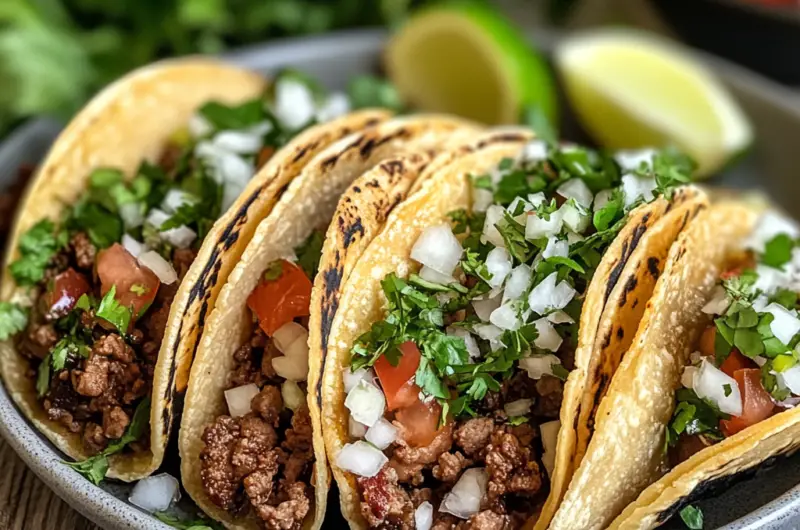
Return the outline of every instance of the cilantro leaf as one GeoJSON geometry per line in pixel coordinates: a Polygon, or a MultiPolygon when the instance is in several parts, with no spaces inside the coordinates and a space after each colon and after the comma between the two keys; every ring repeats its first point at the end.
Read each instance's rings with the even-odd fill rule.
{"type": "Polygon", "coordinates": [[[367,75],[354,76],[348,83],[347,88],[347,94],[353,109],[381,107],[397,111],[401,111],[405,108],[402,100],[396,88],[388,81],[375,76],[367,75]]]}
{"type": "Polygon", "coordinates": [[[71,336],[66,336],[60,340],[53,348],[50,354],[51,358],[51,365],[53,370],[58,371],[64,369],[68,358],[78,358],[76,357],[88,358],[89,354],[89,347],[83,341],[71,336]]]}
{"type": "Polygon", "coordinates": [[[49,353],[41,362],[38,366],[36,384],[36,388],[38,397],[43,397],[48,391],[50,385],[51,369],[51,356],[49,353]]]}
{"type": "Polygon", "coordinates": [[[238,105],[228,105],[218,102],[209,102],[203,105],[198,111],[206,120],[214,126],[215,132],[221,130],[230,130],[243,129],[258,124],[266,119],[266,112],[264,106],[264,102],[260,99],[254,99],[238,105]]]}
{"type": "Polygon", "coordinates": [[[795,246],[795,242],[788,234],[782,233],[777,235],[765,244],[765,248],[764,253],[760,256],[760,261],[769,266],[780,269],[791,260],[792,251],[795,246]]]}
{"type": "Polygon", "coordinates": [[[28,319],[26,311],[18,305],[10,302],[0,302],[0,340],[4,341],[8,339],[26,328],[28,319]]]}
{"type": "Polygon", "coordinates": [[[56,252],[65,246],[67,242],[67,234],[57,230],[52,221],[45,219],[38,222],[21,236],[18,247],[21,256],[10,265],[10,271],[16,283],[21,286],[32,286],[43,279],[45,270],[56,252]]]}
{"type": "Polygon", "coordinates": [[[532,104],[526,104],[521,111],[520,123],[524,124],[531,128],[536,134],[540,138],[550,145],[556,145],[558,142],[558,133],[540,106],[532,104]]]}
{"type": "Polygon", "coordinates": [[[212,520],[203,518],[184,520],[165,512],[156,512],[152,515],[162,522],[179,530],[224,530],[224,526],[212,520]]]}
{"type": "Polygon", "coordinates": [[[92,201],[88,197],[74,205],[67,223],[69,229],[85,231],[94,245],[100,248],[106,248],[121,240],[123,233],[123,224],[119,215],[92,201]]]}
{"type": "Polygon", "coordinates": [[[680,516],[683,521],[690,530],[702,530],[703,526],[703,514],[701,510],[692,505],[686,505],[680,512],[680,516]]]}
{"type": "Polygon", "coordinates": [[[606,204],[601,208],[595,211],[593,217],[593,224],[596,229],[601,232],[607,230],[617,222],[624,217],[624,196],[619,188],[613,190],[610,198],[606,204]]]}
{"type": "Polygon", "coordinates": [[[313,282],[318,270],[325,234],[319,230],[315,230],[309,236],[300,246],[295,249],[297,257],[297,264],[301,267],[308,277],[313,282]]]}
{"type": "Polygon", "coordinates": [[[126,336],[132,316],[132,309],[121,305],[115,298],[116,292],[116,285],[114,285],[106,294],[101,301],[96,312],[97,317],[105,320],[115,326],[121,335],[126,336]]]}

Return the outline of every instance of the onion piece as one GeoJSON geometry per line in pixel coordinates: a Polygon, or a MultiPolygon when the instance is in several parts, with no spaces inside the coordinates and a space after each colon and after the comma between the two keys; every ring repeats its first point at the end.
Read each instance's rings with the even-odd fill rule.
{"type": "Polygon", "coordinates": [[[692,389],[694,385],[694,377],[696,376],[698,369],[697,367],[690,365],[684,366],[684,369],[681,378],[681,382],[683,386],[687,388],[692,389]]]}
{"type": "Polygon", "coordinates": [[[561,364],[561,360],[556,356],[552,354],[547,354],[543,355],[533,355],[519,360],[519,366],[528,372],[528,375],[531,379],[538,380],[545,375],[553,375],[552,365],[556,365],[561,364]]]}
{"type": "Polygon", "coordinates": [[[721,412],[739,417],[742,413],[742,400],[739,388],[735,379],[727,375],[705,359],[703,359],[698,370],[693,378],[693,387],[698,397],[711,400],[721,412]]]}
{"type": "Polygon", "coordinates": [[[366,440],[381,450],[388,448],[397,439],[398,433],[398,428],[381,416],[376,422],[376,423],[367,430],[365,436],[366,440]]]}
{"type": "Polygon", "coordinates": [[[571,201],[566,202],[568,203],[563,204],[559,210],[564,225],[568,227],[570,231],[577,233],[582,233],[587,230],[591,222],[591,218],[587,210],[580,206],[575,204],[571,201]]]}
{"type": "Polygon", "coordinates": [[[164,212],[174,214],[183,205],[196,203],[197,199],[193,195],[183,190],[175,188],[171,188],[166,194],[161,203],[161,207],[164,212]]]}
{"type": "Polygon", "coordinates": [[[564,279],[556,286],[557,272],[554,272],[549,275],[532,289],[528,299],[530,309],[534,312],[540,315],[546,315],[549,311],[563,309],[572,300],[576,293],[575,289],[564,279]]]}
{"type": "Polygon", "coordinates": [[[481,241],[485,243],[490,243],[496,247],[500,247],[505,248],[505,242],[502,237],[496,226],[504,217],[505,209],[499,205],[493,204],[487,208],[485,218],[481,241]]]}
{"type": "Polygon", "coordinates": [[[316,109],[313,93],[306,85],[298,80],[284,77],[277,80],[274,87],[274,103],[273,112],[280,122],[289,129],[296,130],[309,123],[314,117],[316,109]]]}
{"type": "Polygon", "coordinates": [[[521,197],[517,195],[512,201],[506,209],[506,211],[512,215],[514,215],[514,212],[518,211],[520,205],[522,205],[521,212],[527,212],[533,210],[533,205],[521,197]]]}
{"type": "Polygon", "coordinates": [[[485,263],[488,272],[492,275],[488,282],[491,287],[498,287],[502,285],[512,268],[511,258],[507,250],[501,247],[496,247],[488,253],[485,263]]]}
{"type": "Polygon", "coordinates": [[[428,501],[424,501],[416,508],[414,516],[416,530],[430,530],[433,520],[433,505],[428,501]]]}
{"type": "Polygon", "coordinates": [[[302,381],[306,381],[308,376],[309,364],[307,356],[285,356],[276,357],[271,360],[273,368],[277,374],[285,379],[297,382],[302,381]]]}
{"type": "Polygon", "coordinates": [[[549,219],[546,220],[537,214],[529,214],[527,217],[525,232],[525,237],[530,240],[533,240],[556,235],[561,231],[563,225],[563,221],[562,217],[563,213],[561,209],[549,214],[549,219]]]}
{"type": "Polygon", "coordinates": [[[138,227],[144,223],[143,206],[140,202],[129,202],[119,206],[119,214],[126,229],[130,229],[138,227]]]}
{"type": "Polygon", "coordinates": [[[513,303],[506,303],[494,310],[491,314],[489,320],[492,324],[503,330],[517,330],[521,325],[521,319],[513,303]]]}
{"type": "Polygon", "coordinates": [[[366,426],[371,427],[382,417],[385,409],[385,397],[381,390],[374,385],[366,381],[361,380],[349,391],[345,400],[345,405],[356,420],[366,426]]]}
{"type": "Polygon", "coordinates": [[[367,427],[364,425],[358,422],[351,416],[349,419],[349,427],[348,431],[351,438],[359,439],[364,437],[367,431],[367,427]]]}
{"type": "Polygon", "coordinates": [[[127,234],[123,234],[121,242],[123,246],[132,256],[137,257],[146,251],[146,246],[126,233],[127,234]]]}
{"type": "Polygon", "coordinates": [[[373,381],[375,376],[374,372],[370,369],[362,367],[354,372],[348,367],[343,369],[343,379],[345,392],[348,393],[362,380],[369,382],[373,381]]]}
{"type": "Polygon", "coordinates": [[[490,324],[478,324],[473,326],[474,331],[478,334],[478,336],[488,341],[493,352],[503,346],[500,338],[503,333],[501,329],[494,325],[490,324]]]}
{"type": "Polygon", "coordinates": [[[300,387],[295,381],[287,380],[281,384],[281,393],[284,405],[289,409],[293,411],[297,410],[306,404],[306,395],[300,387]]]}
{"type": "Polygon", "coordinates": [[[446,334],[462,338],[465,344],[468,353],[471,360],[474,360],[480,357],[480,351],[475,339],[469,331],[461,327],[455,326],[446,327],[446,334]]]}
{"type": "Polygon", "coordinates": [[[761,291],[766,295],[771,295],[784,286],[788,286],[791,280],[790,276],[785,272],[762,264],[758,264],[755,271],[758,277],[752,289],[761,291]]]}
{"type": "Polygon", "coordinates": [[[723,315],[732,302],[728,299],[726,290],[720,285],[716,285],[712,292],[709,301],[705,304],[701,310],[703,313],[713,315],[723,315]]]}
{"type": "Polygon", "coordinates": [[[418,238],[411,250],[411,258],[420,263],[429,267],[442,274],[451,276],[461,257],[463,250],[460,243],[453,233],[451,227],[447,224],[441,224],[426,228],[418,238]]]}
{"type": "Polygon", "coordinates": [[[179,483],[177,479],[166,473],[162,473],[139,480],[134,487],[128,499],[130,503],[149,512],[159,512],[167,510],[173,502],[179,501],[181,497],[179,483]]]}
{"type": "Polygon", "coordinates": [[[557,351],[560,347],[563,341],[562,337],[557,332],[550,321],[546,318],[541,318],[533,322],[536,328],[538,335],[534,342],[535,346],[540,349],[552,351],[557,351]]]}
{"type": "Polygon", "coordinates": [[[769,301],[768,297],[762,294],[756,297],[752,304],[753,309],[758,313],[763,313],[765,308],[769,305],[769,301]]]}
{"type": "Polygon", "coordinates": [[[558,240],[557,236],[551,236],[548,240],[546,247],[541,255],[545,259],[552,257],[567,257],[569,253],[569,243],[564,240],[558,240]]]}
{"type": "Polygon", "coordinates": [[[629,208],[637,199],[642,198],[647,202],[652,201],[655,197],[654,192],[658,186],[654,177],[642,177],[631,174],[622,175],[622,188],[625,206],[629,208]]]}
{"type": "Polygon", "coordinates": [[[783,387],[787,388],[795,395],[800,395],[800,365],[796,364],[795,365],[782,372],[776,373],[776,376],[783,387]]]}
{"type": "Polygon", "coordinates": [[[197,237],[197,233],[193,230],[185,225],[181,225],[181,226],[163,231],[159,235],[160,239],[169,243],[175,247],[181,249],[187,249],[197,237]]]}
{"type": "Polygon", "coordinates": [[[612,197],[613,193],[613,189],[606,189],[598,192],[594,199],[594,211],[596,212],[600,210],[607,205],[610,201],[612,197]]]}
{"type": "Polygon", "coordinates": [[[493,204],[494,198],[493,192],[489,190],[480,188],[473,188],[472,193],[472,209],[476,212],[486,212],[489,207],[493,204]]]}
{"type": "Polygon", "coordinates": [[[479,512],[481,508],[481,502],[486,493],[488,484],[488,475],[484,468],[470,468],[465,471],[450,491],[445,496],[440,506],[439,511],[451,514],[462,519],[469,519],[469,517],[479,512]]]}
{"type": "Polygon", "coordinates": [[[252,155],[258,153],[262,147],[263,143],[262,139],[259,135],[243,131],[235,130],[225,130],[217,133],[212,139],[212,143],[228,152],[240,155],[252,155]]]}
{"type": "Polygon", "coordinates": [[[533,403],[533,399],[520,399],[504,404],[504,410],[505,414],[510,417],[519,416],[523,416],[530,412],[533,403]]]}
{"type": "Polygon", "coordinates": [[[614,158],[623,171],[638,171],[643,163],[647,169],[651,169],[653,159],[657,153],[655,149],[645,148],[647,149],[629,150],[621,150],[615,153],[614,158]]]}
{"type": "Polygon", "coordinates": [[[161,210],[157,208],[153,208],[149,212],[145,222],[156,228],[160,228],[162,224],[170,218],[168,214],[161,210]]]}
{"type": "Polygon", "coordinates": [[[493,298],[487,298],[483,300],[473,300],[472,305],[476,314],[481,321],[485,322],[489,321],[491,313],[501,305],[501,297],[497,296],[493,298]]]}
{"type": "Polygon", "coordinates": [[[545,202],[546,198],[543,192],[536,192],[538,193],[528,194],[528,201],[532,206],[537,207],[545,202]]]}
{"type": "Polygon", "coordinates": [[[531,268],[525,264],[520,264],[512,270],[508,278],[503,295],[502,301],[515,300],[520,299],[526,292],[531,282],[532,274],[531,268]]]}
{"type": "Polygon", "coordinates": [[[258,386],[252,383],[225,390],[224,393],[230,417],[240,417],[248,414],[251,410],[251,399],[260,393],[258,386]]]}
{"type": "Polygon", "coordinates": [[[779,234],[786,234],[792,239],[800,238],[800,228],[796,222],[790,218],[774,210],[766,210],[760,217],[752,233],[746,240],[743,247],[760,253],[764,251],[766,243],[779,234]]]}
{"type": "Polygon", "coordinates": [[[170,263],[164,259],[161,255],[154,251],[150,250],[137,257],[138,262],[143,266],[151,270],[159,279],[163,283],[167,285],[174,283],[178,278],[176,271],[170,263]]]}
{"type": "Polygon", "coordinates": [[[547,145],[544,141],[538,140],[534,140],[527,143],[523,148],[521,156],[524,161],[534,162],[546,159],[547,157],[547,145]]]}
{"type": "Polygon", "coordinates": [[[281,353],[286,354],[292,344],[297,340],[307,341],[308,337],[308,331],[301,325],[291,320],[276,330],[273,335],[272,338],[276,347],[281,353]]]}
{"type": "Polygon", "coordinates": [[[361,441],[345,444],[336,457],[336,465],[343,470],[364,477],[373,477],[379,473],[388,460],[384,453],[369,443],[361,441]]]}
{"type": "Polygon", "coordinates": [[[427,266],[423,266],[419,272],[419,276],[424,280],[434,283],[444,285],[448,285],[456,282],[455,278],[451,275],[443,274],[427,266]]]}
{"type": "Polygon", "coordinates": [[[188,129],[191,136],[195,139],[207,136],[214,130],[214,126],[201,114],[197,113],[190,117],[188,124],[188,129]]]}
{"type": "Polygon", "coordinates": [[[316,112],[316,118],[318,122],[322,123],[330,121],[349,112],[351,107],[349,99],[344,93],[338,92],[334,92],[328,96],[326,100],[319,107],[316,112]]]}
{"type": "Polygon", "coordinates": [[[583,180],[579,178],[573,178],[564,182],[557,188],[556,193],[557,193],[566,199],[574,199],[576,203],[585,208],[590,208],[593,201],[594,197],[591,191],[583,180]]]}
{"type": "Polygon", "coordinates": [[[555,463],[557,440],[561,424],[559,420],[542,423],[539,427],[543,448],[542,462],[548,474],[552,480],[552,475],[555,463]]]}
{"type": "Polygon", "coordinates": [[[547,320],[554,324],[574,323],[575,322],[573,318],[565,312],[561,310],[557,310],[547,315],[547,320]]]}
{"type": "Polygon", "coordinates": [[[772,314],[774,318],[770,324],[770,328],[775,337],[784,344],[788,345],[796,334],[800,331],[800,319],[794,314],[781,305],[776,303],[770,303],[763,312],[772,314]]]}

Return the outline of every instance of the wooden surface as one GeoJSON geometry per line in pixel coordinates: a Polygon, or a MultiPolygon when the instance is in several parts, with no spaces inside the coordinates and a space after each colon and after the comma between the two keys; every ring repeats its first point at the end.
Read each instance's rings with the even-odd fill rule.
{"type": "Polygon", "coordinates": [[[57,496],[29,470],[4,440],[0,437],[0,510],[0,530],[101,530],[99,527],[90,522],[71,508],[57,496]]]}

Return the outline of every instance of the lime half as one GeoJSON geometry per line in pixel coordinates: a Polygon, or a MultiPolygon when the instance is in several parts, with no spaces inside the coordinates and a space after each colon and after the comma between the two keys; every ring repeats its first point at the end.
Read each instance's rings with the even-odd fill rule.
{"type": "Polygon", "coordinates": [[[591,33],[570,39],[563,43],[556,52],[556,62],[564,80],[570,101],[588,132],[603,146],[612,149],[675,145],[694,157],[699,164],[698,175],[705,176],[721,168],[726,162],[749,146],[752,140],[752,129],[745,115],[727,91],[710,72],[675,46],[662,39],[638,32],[617,30],[591,33]]]}
{"type": "Polygon", "coordinates": [[[409,20],[391,39],[386,51],[386,65],[389,76],[406,102],[419,110],[451,113],[490,124],[517,123],[522,109],[527,105],[537,106],[549,119],[554,120],[556,116],[556,101],[552,77],[545,62],[511,23],[490,8],[475,4],[455,4],[421,11],[409,20]]]}

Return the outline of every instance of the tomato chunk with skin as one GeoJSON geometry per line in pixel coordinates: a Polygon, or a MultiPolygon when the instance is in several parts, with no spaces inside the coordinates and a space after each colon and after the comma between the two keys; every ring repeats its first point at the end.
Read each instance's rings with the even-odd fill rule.
{"type": "Polygon", "coordinates": [[[720,367],[723,372],[731,377],[735,377],[736,372],[743,369],[757,369],[755,362],[741,354],[738,349],[733,349],[727,358],[720,367]]]}
{"type": "Polygon", "coordinates": [[[121,305],[131,308],[134,319],[142,315],[155,298],[161,282],[156,274],[148,268],[140,265],[134,256],[127,251],[122,245],[116,243],[110,247],[100,252],[97,259],[97,273],[101,283],[101,293],[105,296],[112,287],[116,287],[115,298],[121,305]]]}
{"type": "Polygon", "coordinates": [[[281,271],[279,277],[271,280],[263,279],[249,296],[247,302],[248,307],[257,315],[261,329],[270,337],[285,324],[299,317],[309,316],[310,312],[310,302],[312,286],[311,281],[300,267],[288,260],[281,260],[281,271]]]}
{"type": "Polygon", "coordinates": [[[396,412],[396,419],[403,427],[403,435],[406,442],[413,447],[421,447],[429,445],[439,432],[439,425],[442,408],[436,400],[432,400],[428,403],[418,400],[412,405],[401,409],[396,412]]]}
{"type": "Polygon", "coordinates": [[[89,292],[90,287],[84,275],[71,268],[69,268],[56,276],[46,298],[47,308],[48,315],[54,318],[58,318],[66,315],[72,310],[81,296],[89,292]]]}
{"type": "Polygon", "coordinates": [[[774,404],[769,394],[764,388],[761,382],[761,373],[759,369],[746,368],[735,371],[733,376],[736,380],[742,396],[742,415],[733,417],[729,420],[721,420],[720,425],[722,432],[725,436],[731,436],[771,416],[774,409],[774,404]]]}
{"type": "Polygon", "coordinates": [[[389,410],[394,410],[411,405],[418,400],[420,389],[414,382],[414,377],[420,362],[420,351],[414,342],[407,341],[398,346],[402,354],[397,366],[393,366],[385,356],[381,356],[374,364],[374,368],[379,379],[386,398],[389,410]]]}
{"type": "Polygon", "coordinates": [[[715,356],[715,344],[717,328],[712,324],[706,328],[701,336],[699,343],[699,351],[704,356],[713,359],[715,356]]]}

